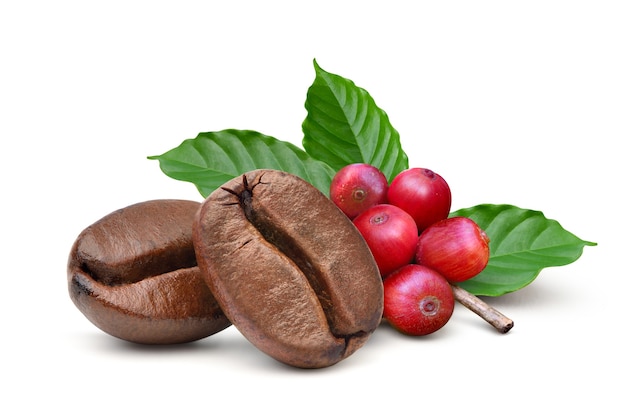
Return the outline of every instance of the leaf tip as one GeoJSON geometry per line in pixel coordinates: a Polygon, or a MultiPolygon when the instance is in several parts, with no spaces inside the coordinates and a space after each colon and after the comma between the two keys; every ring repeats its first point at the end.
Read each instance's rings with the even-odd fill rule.
{"type": "Polygon", "coordinates": [[[326,72],[319,64],[316,58],[313,59],[313,64],[315,72],[318,75],[322,73],[326,73],[326,72]]]}

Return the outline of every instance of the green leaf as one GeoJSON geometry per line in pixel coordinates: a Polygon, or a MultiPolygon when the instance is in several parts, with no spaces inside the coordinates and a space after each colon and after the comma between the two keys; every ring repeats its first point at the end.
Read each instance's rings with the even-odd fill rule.
{"type": "Polygon", "coordinates": [[[486,232],[490,240],[490,257],[487,267],[477,276],[460,284],[461,287],[475,295],[498,296],[521,289],[531,283],[538,275],[543,268],[566,265],[575,261],[580,257],[585,246],[596,246],[594,242],[584,241],[566,230],[555,220],[548,219],[539,211],[523,209],[510,205],[483,204],[453,212],[449,216],[463,216],[471,218],[486,232]]]}
{"type": "Polygon", "coordinates": [[[378,107],[368,92],[356,86],[352,81],[325,71],[314,61],[316,78],[308,90],[305,105],[308,113],[302,125],[304,135],[303,146],[307,153],[319,160],[323,160],[336,170],[348,164],[362,162],[376,166],[384,173],[390,183],[399,172],[408,168],[408,158],[401,146],[398,132],[393,128],[386,113],[378,107]]]}
{"type": "Polygon", "coordinates": [[[254,131],[229,129],[216,132],[199,133],[196,138],[183,141],[178,147],[172,149],[161,155],[148,157],[148,159],[159,161],[161,170],[168,176],[174,179],[193,183],[203,197],[207,197],[211,192],[229,180],[249,171],[261,168],[275,169],[291,173],[307,181],[328,196],[331,179],[336,172],[326,164],[311,157],[302,150],[294,145],[254,131]]]}

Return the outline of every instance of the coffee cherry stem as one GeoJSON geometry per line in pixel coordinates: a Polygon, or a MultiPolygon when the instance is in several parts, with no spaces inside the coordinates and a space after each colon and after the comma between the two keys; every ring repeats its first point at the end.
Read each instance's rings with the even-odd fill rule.
{"type": "Polygon", "coordinates": [[[507,333],[512,327],[513,329],[514,322],[499,311],[486,303],[479,298],[465,290],[453,284],[451,284],[455,299],[460,303],[489,323],[501,333],[507,333]]]}

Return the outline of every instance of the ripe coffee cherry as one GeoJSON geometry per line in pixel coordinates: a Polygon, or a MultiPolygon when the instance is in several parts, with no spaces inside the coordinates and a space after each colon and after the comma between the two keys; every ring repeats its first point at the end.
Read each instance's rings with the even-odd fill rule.
{"type": "Polygon", "coordinates": [[[455,283],[464,281],[473,277],[480,273],[487,265],[490,253],[489,246],[489,239],[485,232],[471,219],[464,217],[455,217],[442,220],[432,225],[422,232],[419,238],[415,261],[419,264],[429,267],[439,272],[450,282],[455,283]]]}
{"type": "Polygon", "coordinates": [[[339,170],[332,179],[330,187],[330,198],[351,220],[368,208],[377,204],[385,203],[387,195],[388,182],[385,176],[379,169],[372,165],[361,163],[354,163],[346,166],[339,170]]]}
{"type": "Polygon", "coordinates": [[[389,203],[401,208],[410,214],[416,223],[420,233],[433,223],[448,217],[451,206],[451,191],[446,181],[438,174],[429,169],[423,168],[410,168],[399,173],[390,184],[387,195],[389,203]]]}
{"type": "Polygon", "coordinates": [[[380,204],[371,207],[355,218],[353,222],[367,243],[378,266],[382,277],[407,264],[413,262],[418,240],[418,231],[415,223],[408,213],[395,206],[387,204],[380,204]]]}
{"type": "Polygon", "coordinates": [[[384,291],[384,306],[383,317],[389,322],[392,327],[405,334],[415,336],[420,336],[430,334],[442,328],[450,319],[454,310],[455,300],[451,287],[445,278],[434,270],[421,265],[409,264],[393,272],[383,281],[384,291]]]}

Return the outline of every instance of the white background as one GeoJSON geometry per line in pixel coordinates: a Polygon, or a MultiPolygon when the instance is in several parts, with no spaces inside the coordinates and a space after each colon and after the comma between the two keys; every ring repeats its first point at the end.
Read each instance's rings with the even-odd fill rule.
{"type": "Polygon", "coordinates": [[[2,328],[0,412],[7,414],[62,411],[66,413],[357,413],[543,413],[624,413],[624,244],[622,144],[626,134],[626,16],[624,3],[616,1],[464,1],[428,2],[318,1],[311,2],[193,1],[4,1],[0,3],[0,114],[2,202],[2,328]],[[90,324],[71,302],[66,287],[66,260],[72,243],[82,229],[113,210],[147,199],[168,198],[201,199],[192,184],[171,180],[146,156],[160,154],[201,132],[229,128],[252,129],[301,146],[306,90],[314,80],[313,58],[327,71],[342,75],[368,90],[399,132],[411,165],[431,168],[446,178],[453,191],[453,210],[481,203],[509,203],[543,212],[583,239],[596,242],[572,265],[545,269],[531,285],[513,294],[486,300],[515,321],[514,330],[503,336],[460,305],[445,328],[426,338],[408,338],[383,325],[355,355],[331,368],[303,371],[282,365],[257,351],[232,327],[212,338],[174,347],[141,347],[112,338],[90,324]]]}

